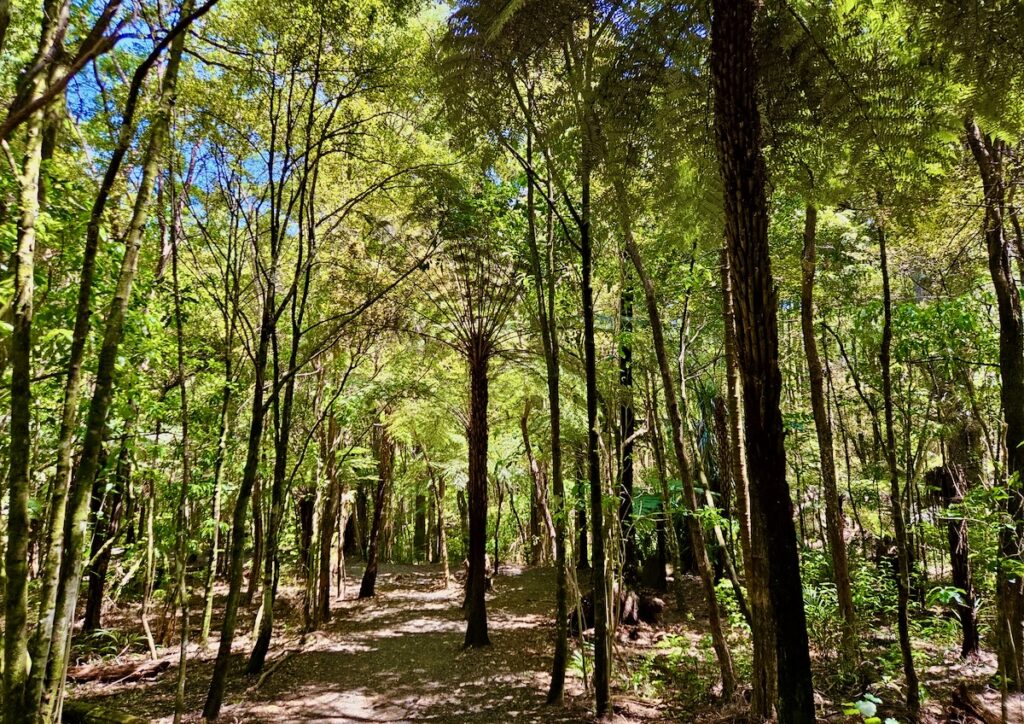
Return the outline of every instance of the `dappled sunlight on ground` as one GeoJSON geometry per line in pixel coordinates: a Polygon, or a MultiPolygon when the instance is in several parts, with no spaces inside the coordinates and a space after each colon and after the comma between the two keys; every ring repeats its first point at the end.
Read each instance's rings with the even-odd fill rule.
{"type": "MultiPolygon", "coordinates": [[[[279,622],[267,666],[274,667],[262,683],[241,673],[251,644],[252,611],[242,611],[222,718],[226,722],[391,722],[417,721],[458,722],[570,722],[590,720],[591,701],[576,670],[568,673],[564,708],[546,707],[553,634],[554,580],[553,570],[503,567],[487,600],[491,646],[475,650],[462,649],[465,624],[461,607],[463,590],[458,582],[442,587],[439,566],[383,566],[378,579],[376,597],[357,599],[359,567],[350,565],[346,594],[333,602],[331,623],[303,638],[298,632],[299,590],[281,586],[279,622]]],[[[82,687],[74,692],[75,698],[98,698],[137,714],[154,716],[156,721],[169,722],[173,706],[174,666],[154,681],[113,687],[82,687]]],[[[189,661],[187,701],[192,721],[197,721],[206,693],[216,642],[189,661]]],[[[655,704],[645,713],[619,721],[668,721],[655,704]]]]}

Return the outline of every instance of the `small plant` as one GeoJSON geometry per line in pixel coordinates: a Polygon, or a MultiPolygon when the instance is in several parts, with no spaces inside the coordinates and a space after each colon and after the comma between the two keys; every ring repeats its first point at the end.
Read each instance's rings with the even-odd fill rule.
{"type": "Polygon", "coordinates": [[[895,718],[888,717],[883,721],[877,714],[878,707],[883,704],[882,700],[873,694],[867,692],[858,700],[854,702],[848,702],[843,704],[843,714],[846,716],[860,716],[864,724],[900,724],[895,718]]]}
{"type": "Polygon", "coordinates": [[[79,661],[96,658],[108,659],[117,657],[126,653],[146,651],[146,641],[143,635],[136,632],[113,629],[98,629],[74,638],[74,658],[79,661]]]}

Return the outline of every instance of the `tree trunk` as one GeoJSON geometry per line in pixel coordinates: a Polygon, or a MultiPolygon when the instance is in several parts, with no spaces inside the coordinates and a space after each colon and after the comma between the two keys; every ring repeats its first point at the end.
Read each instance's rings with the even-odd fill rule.
{"type": "Polygon", "coordinates": [[[973,120],[969,117],[965,122],[967,139],[978,166],[985,194],[985,223],[984,228],[990,273],[996,294],[1000,329],[999,356],[1001,383],[1001,404],[1005,427],[1006,462],[1007,496],[1003,507],[1007,523],[1001,526],[999,544],[1001,561],[997,574],[996,592],[998,608],[996,627],[999,671],[1010,691],[1021,691],[1024,687],[1024,577],[1018,572],[1024,561],[1024,499],[1019,478],[1024,474],[1024,333],[1019,292],[1011,268],[1004,226],[1005,188],[1002,166],[1002,143],[985,136],[973,120]]]}
{"type": "Polygon", "coordinates": [[[187,665],[187,649],[190,632],[190,593],[187,576],[188,542],[190,518],[189,503],[189,494],[191,482],[191,455],[189,435],[189,412],[185,368],[182,302],[179,274],[178,253],[181,225],[181,205],[175,193],[172,167],[171,172],[171,205],[172,209],[171,238],[172,272],[176,332],[177,370],[180,396],[181,456],[181,482],[175,524],[175,559],[177,595],[180,599],[180,640],[173,724],[179,724],[185,704],[185,688],[187,665]]]}
{"type": "MultiPolygon", "coordinates": [[[[556,607],[555,616],[556,630],[551,679],[547,697],[547,704],[558,705],[563,702],[565,673],[568,657],[568,613],[566,535],[567,525],[560,430],[561,426],[559,349],[555,310],[554,252],[554,213],[549,204],[546,214],[547,258],[548,278],[546,284],[541,266],[539,246],[537,240],[533,160],[532,133],[527,133],[527,181],[528,241],[532,274],[545,360],[550,422],[550,434],[554,519],[554,542],[556,565],[556,607]]],[[[532,89],[529,96],[528,111],[533,112],[532,89]]]]}
{"type": "Polygon", "coordinates": [[[716,142],[724,193],[726,246],[735,304],[736,343],[743,394],[744,421],[754,529],[763,531],[768,574],[768,591],[774,623],[779,719],[783,724],[815,721],[815,712],[807,634],[792,504],[786,477],[784,434],[780,409],[781,383],[778,355],[777,303],[771,271],[767,229],[766,173],[762,151],[757,86],[759,72],[754,47],[754,24],[758,6],[757,0],[714,0],[711,36],[711,71],[713,80],[716,142]]]}
{"type": "MultiPolygon", "coordinates": [[[[954,604],[963,630],[961,656],[965,658],[977,654],[980,647],[980,641],[976,611],[976,595],[973,585],[968,532],[968,520],[960,513],[949,508],[960,503],[969,486],[963,466],[954,461],[962,456],[951,451],[949,463],[929,471],[926,476],[927,486],[935,492],[945,510],[943,516],[946,520],[952,582],[962,593],[954,604]]],[[[959,443],[951,443],[951,448],[959,443]]]]}
{"type": "MultiPolygon", "coordinates": [[[[703,531],[697,514],[700,509],[694,486],[692,472],[684,444],[683,422],[664,338],[664,332],[653,283],[646,271],[641,255],[633,237],[627,196],[623,182],[619,179],[616,183],[616,192],[622,229],[627,251],[641,283],[651,328],[655,353],[665,392],[665,402],[670,422],[675,465],[682,483],[689,514],[687,520],[691,547],[702,583],[714,650],[719,663],[724,698],[729,699],[735,690],[736,682],[731,655],[725,635],[715,589],[715,584],[703,531]]],[[[675,576],[678,588],[682,572],[676,571],[675,576]]]]}
{"type": "Polygon", "coordinates": [[[428,471],[433,483],[433,490],[437,512],[436,516],[437,536],[438,558],[442,565],[443,579],[443,585],[447,590],[450,578],[447,538],[444,512],[445,492],[446,484],[443,476],[435,476],[429,461],[427,463],[428,471]]]}
{"type": "Polygon", "coordinates": [[[488,372],[490,352],[487,340],[478,334],[471,341],[468,360],[470,383],[470,413],[467,434],[469,456],[468,465],[469,470],[467,483],[469,530],[469,548],[465,606],[467,623],[464,647],[479,647],[489,645],[485,598],[487,570],[485,561],[488,496],[487,473],[488,439],[488,372]]]}
{"type": "Polygon", "coordinates": [[[374,501],[373,519],[367,545],[366,564],[359,591],[359,598],[374,597],[377,574],[381,533],[384,524],[385,510],[388,504],[388,495],[394,463],[394,443],[384,423],[379,421],[375,425],[373,435],[373,446],[376,450],[378,461],[378,479],[374,501]]]}
{"type": "MultiPolygon", "coordinates": [[[[106,427],[107,416],[112,400],[118,352],[137,267],[144,232],[149,218],[150,198],[159,169],[176,93],[177,77],[186,36],[183,32],[172,41],[160,89],[160,101],[149,130],[149,136],[143,159],[139,187],[125,240],[125,250],[113,298],[109,305],[79,465],[71,481],[64,524],[64,541],[53,625],[49,646],[40,646],[40,654],[45,647],[50,653],[50,666],[44,666],[41,660],[35,669],[40,677],[46,675],[44,712],[50,717],[59,712],[71,632],[84,565],[84,545],[88,523],[89,499],[99,468],[99,458],[106,427]]],[[[183,9],[191,14],[191,0],[183,9]]]]}
{"type": "Polygon", "coordinates": [[[105,596],[106,578],[111,558],[112,545],[117,535],[123,510],[123,500],[131,479],[131,449],[129,445],[133,432],[134,420],[130,420],[125,429],[118,457],[112,489],[108,492],[106,505],[101,505],[102,497],[98,498],[95,490],[93,498],[98,515],[93,516],[95,520],[89,559],[92,563],[89,567],[85,614],[82,627],[83,631],[96,631],[102,627],[102,609],[105,596]]]}
{"type": "Polygon", "coordinates": [[[836,479],[832,430],[825,395],[823,367],[818,352],[814,328],[814,305],[813,298],[816,267],[816,232],[817,210],[813,205],[806,205],[802,261],[801,308],[801,325],[810,386],[812,409],[818,441],[821,477],[825,500],[826,536],[832,560],[838,603],[843,620],[842,649],[850,666],[855,666],[858,656],[858,644],[844,529],[845,525],[836,479]]]}
{"type": "Polygon", "coordinates": [[[413,539],[414,559],[417,561],[423,561],[428,558],[427,551],[427,497],[423,492],[418,491],[415,498],[414,533],[413,539]]]}
{"type": "MultiPolygon", "coordinates": [[[[252,495],[253,508],[252,521],[253,534],[252,561],[249,572],[247,590],[245,596],[245,606],[251,606],[258,586],[263,558],[264,538],[264,527],[265,517],[263,507],[265,500],[262,474],[258,474],[253,486],[252,495]]],[[[265,464],[265,454],[263,460],[265,464]]]]}
{"type": "Polygon", "coordinates": [[[898,601],[897,616],[898,633],[907,690],[907,704],[911,717],[916,720],[920,704],[917,674],[914,666],[909,627],[910,566],[909,547],[897,466],[891,372],[892,310],[885,231],[879,219],[877,226],[883,287],[883,311],[884,315],[881,347],[879,355],[882,380],[885,426],[885,451],[890,483],[890,500],[898,559],[897,582],[898,601]]]}
{"type": "Polygon", "coordinates": [[[675,508],[669,487],[662,432],[656,382],[650,378],[650,418],[652,425],[656,463],[659,473],[659,490],[664,521],[666,542],[670,559],[673,569],[673,587],[678,611],[684,610],[686,589],[683,574],[684,568],[680,541],[675,520],[675,508]]]}
{"type": "Polygon", "coordinates": [[[229,588],[221,630],[221,636],[210,685],[202,716],[208,720],[217,720],[222,704],[242,589],[248,506],[259,471],[260,453],[265,419],[264,388],[270,341],[273,331],[273,312],[275,305],[276,260],[274,260],[268,278],[269,282],[264,293],[262,316],[254,365],[253,400],[245,465],[233,513],[230,540],[229,588]]]}
{"type": "Polygon", "coordinates": [[[326,433],[321,433],[323,441],[321,453],[324,459],[328,489],[321,520],[319,555],[317,609],[313,625],[330,622],[331,617],[330,584],[331,571],[330,565],[335,522],[338,516],[341,493],[340,477],[337,469],[336,450],[339,433],[336,415],[332,412],[328,417],[326,433]]]}
{"type": "Polygon", "coordinates": [[[623,580],[628,587],[638,585],[639,566],[637,558],[636,531],[633,519],[634,458],[634,441],[635,417],[633,403],[633,363],[632,359],[633,313],[634,292],[628,271],[624,271],[620,296],[619,381],[620,387],[619,421],[620,455],[619,497],[620,501],[618,513],[621,539],[623,548],[622,569],[623,580]]]}
{"type": "Polygon", "coordinates": [[[520,419],[520,427],[523,437],[525,451],[532,481],[530,530],[531,542],[531,562],[535,565],[541,565],[548,562],[551,549],[551,543],[556,540],[557,534],[547,501],[547,474],[534,455],[528,428],[529,403],[528,402],[520,419]]]}
{"type": "Polygon", "coordinates": [[[213,527],[211,533],[209,563],[206,575],[204,598],[204,609],[200,637],[200,645],[206,647],[212,622],[214,598],[214,586],[217,573],[220,553],[220,526],[222,497],[228,441],[230,429],[230,410],[233,386],[233,344],[238,305],[233,305],[230,318],[225,319],[224,384],[223,382],[221,408],[219,418],[219,429],[217,449],[214,462],[214,471],[212,513],[213,527]]]}
{"type": "MultiPolygon", "coordinates": [[[[25,154],[18,183],[20,212],[17,233],[17,244],[12,263],[13,289],[13,327],[11,335],[11,403],[9,462],[9,503],[5,560],[6,579],[3,696],[7,722],[32,722],[35,708],[26,698],[31,666],[28,648],[29,633],[27,627],[28,559],[31,525],[29,510],[32,446],[31,422],[32,414],[32,327],[34,308],[34,261],[36,238],[36,225],[39,213],[39,185],[42,156],[42,130],[44,111],[38,110],[26,124],[25,154]]],[[[44,92],[46,73],[38,73],[29,92],[35,97],[44,92]]],[[[36,666],[46,667],[44,662],[36,662],[36,666]]],[[[41,51],[46,38],[44,29],[41,51]]]]}
{"type": "Polygon", "coordinates": [[[592,579],[594,611],[594,684],[597,716],[601,717],[611,710],[610,684],[611,672],[610,630],[608,623],[608,574],[605,555],[604,498],[598,450],[598,396],[595,337],[595,321],[592,279],[593,252],[591,233],[590,207],[592,154],[591,123],[585,122],[581,160],[581,218],[579,222],[582,277],[582,305],[584,328],[583,338],[587,418],[587,450],[588,478],[590,487],[592,579]]]}
{"type": "Polygon", "coordinates": [[[586,510],[586,480],[583,469],[584,457],[582,451],[576,450],[576,527],[577,549],[577,570],[585,570],[589,568],[588,542],[589,537],[586,510]]]}

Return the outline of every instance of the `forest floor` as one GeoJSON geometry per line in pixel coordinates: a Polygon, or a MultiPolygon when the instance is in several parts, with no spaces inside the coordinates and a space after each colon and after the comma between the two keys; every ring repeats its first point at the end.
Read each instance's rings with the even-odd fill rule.
{"type": "MultiPolygon", "coordinates": [[[[236,636],[231,673],[221,719],[226,722],[573,722],[591,719],[592,696],[585,691],[580,670],[569,667],[564,708],[545,706],[554,631],[552,619],[554,580],[553,569],[502,567],[487,600],[491,647],[462,650],[465,625],[461,609],[462,585],[454,580],[444,589],[439,566],[381,565],[375,598],[357,600],[360,566],[350,566],[345,596],[334,600],[332,621],[303,640],[300,634],[301,605],[298,589],[280,586],[275,634],[263,681],[242,672],[252,640],[250,634],[236,636]]],[[[177,668],[177,646],[157,649],[171,663],[150,680],[77,684],[67,694],[74,702],[94,702],[162,723],[172,719],[177,668]]],[[[206,650],[190,645],[186,693],[188,720],[199,720],[216,649],[215,634],[206,650]]],[[[636,696],[619,688],[616,699],[618,722],[678,722],[657,698],[636,696]]],[[[625,666],[664,637],[664,633],[641,624],[632,642],[623,628],[615,654],[625,666]]],[[[147,654],[133,653],[106,660],[99,668],[148,659],[147,654]]],[[[240,609],[238,634],[251,630],[254,610],[240,609]]],[[[106,625],[139,626],[122,618],[127,611],[112,612],[106,625]]],[[[198,604],[191,617],[194,624],[201,617],[198,604]]]]}
{"type": "MultiPolygon", "coordinates": [[[[444,589],[439,566],[382,565],[374,599],[357,600],[360,565],[349,566],[345,595],[334,600],[332,621],[319,631],[302,638],[300,590],[282,584],[275,613],[278,626],[263,677],[247,677],[243,671],[252,640],[250,635],[256,606],[242,608],[221,722],[575,722],[592,720],[592,695],[585,690],[580,656],[574,655],[567,676],[565,705],[559,709],[545,706],[554,631],[552,618],[554,578],[553,569],[503,567],[487,599],[491,647],[463,651],[462,585],[454,581],[444,589]]],[[[674,721],[722,722],[742,720],[743,701],[725,705],[716,695],[717,668],[708,640],[699,584],[694,579],[684,611],[670,605],[660,626],[620,626],[616,638],[615,716],[610,721],[654,723],[674,721]]],[[[110,681],[108,676],[69,687],[69,698],[77,703],[97,703],[157,722],[172,721],[178,650],[172,642],[156,652],[166,664],[144,681],[110,681]]],[[[968,687],[975,705],[997,714],[998,694],[985,685],[993,670],[991,658],[959,663],[951,651],[947,661],[922,671],[922,682],[930,694],[922,722],[978,722],[953,704],[957,687],[968,687]]],[[[199,721],[217,645],[214,637],[207,648],[190,645],[186,693],[187,721],[199,721]]],[[[149,659],[138,634],[117,656],[90,660],[82,654],[77,662],[95,672],[149,659]]],[[[107,624],[121,631],[142,631],[137,606],[108,611],[107,624]]],[[[861,721],[842,716],[842,702],[819,697],[820,712],[830,721],[861,721]]],[[[1015,702],[1008,720],[1024,722],[1024,703],[1015,702]]],[[[947,658],[947,652],[932,649],[927,657],[934,662],[947,658]]],[[[747,680],[749,663],[737,659],[738,673],[747,680]]],[[[816,660],[816,682],[830,675],[816,660]]],[[[900,710],[879,708],[879,715],[893,714],[901,722],[900,710]]],[[[201,614],[198,600],[192,613],[193,629],[201,614]]],[[[899,699],[897,681],[892,690],[887,702],[899,699]]]]}

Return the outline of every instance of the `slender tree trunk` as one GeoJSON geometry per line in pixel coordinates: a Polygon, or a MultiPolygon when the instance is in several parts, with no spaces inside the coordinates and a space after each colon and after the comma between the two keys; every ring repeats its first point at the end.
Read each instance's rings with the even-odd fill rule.
{"type": "MultiPolygon", "coordinates": [[[[966,451],[960,448],[955,455],[951,453],[948,463],[929,472],[926,476],[928,486],[934,490],[944,508],[951,567],[951,577],[953,585],[961,590],[962,594],[955,605],[962,630],[961,657],[967,658],[979,652],[980,642],[975,606],[976,602],[970,555],[967,519],[960,513],[949,508],[963,502],[963,497],[969,486],[964,466],[955,461],[966,451]]],[[[963,443],[951,443],[951,448],[963,443]]]]}
{"type": "MultiPolygon", "coordinates": [[[[616,191],[621,224],[627,251],[641,282],[652,333],[654,348],[665,393],[665,401],[671,428],[674,457],[676,468],[681,480],[689,513],[687,520],[691,546],[703,587],[713,644],[721,673],[724,698],[729,699],[735,690],[736,684],[731,655],[725,635],[715,590],[715,584],[703,531],[697,513],[700,509],[694,486],[692,471],[685,451],[682,416],[664,338],[663,328],[653,283],[646,271],[641,255],[633,237],[624,182],[618,180],[616,191]]],[[[680,579],[680,572],[676,571],[676,579],[680,579]]]]}
{"type": "MultiPolygon", "coordinates": [[[[550,424],[551,468],[552,472],[555,563],[556,567],[556,599],[555,622],[556,626],[551,678],[546,703],[559,706],[563,701],[565,672],[568,658],[568,612],[566,534],[566,512],[561,439],[560,375],[558,338],[554,304],[555,300],[553,210],[548,206],[546,214],[548,280],[545,284],[536,229],[532,134],[527,135],[527,174],[528,240],[532,273],[545,360],[550,424]]],[[[533,100],[531,92],[529,108],[532,113],[533,100]]]]}
{"type": "Polygon", "coordinates": [[[172,178],[172,219],[171,244],[175,323],[177,335],[177,369],[180,397],[181,453],[181,483],[176,520],[175,545],[175,566],[177,570],[177,594],[180,598],[180,625],[181,629],[174,716],[174,724],[179,724],[185,705],[185,688],[187,664],[187,652],[190,630],[190,592],[187,575],[189,514],[189,494],[191,482],[191,456],[189,434],[189,412],[184,357],[184,342],[181,295],[178,266],[178,241],[180,237],[181,211],[179,200],[175,198],[172,178]]]}
{"type": "MultiPolygon", "coordinates": [[[[83,362],[90,330],[91,300],[102,222],[111,192],[119,176],[123,161],[131,146],[135,130],[134,119],[145,78],[166,47],[161,43],[151,51],[149,56],[137,67],[128,89],[116,146],[112,154],[92,207],[86,233],[71,344],[67,365],[61,421],[56,444],[57,451],[43,564],[39,577],[41,581],[36,632],[32,642],[32,660],[40,663],[49,659],[64,540],[63,535],[72,468],[72,456],[77,425],[83,362]]],[[[47,666],[37,666],[33,669],[26,707],[28,713],[40,704],[47,666]]],[[[183,32],[193,19],[183,17],[171,32],[183,32]]],[[[162,42],[174,42],[169,34],[162,42]]]]}
{"type": "MultiPolygon", "coordinates": [[[[232,364],[231,341],[234,335],[229,332],[227,336],[225,356],[225,376],[219,420],[219,430],[217,450],[214,462],[214,482],[212,516],[213,527],[211,533],[209,560],[205,581],[204,608],[200,637],[200,646],[207,646],[212,620],[214,601],[214,588],[220,552],[220,535],[222,494],[230,421],[230,409],[232,393],[232,364]]],[[[229,326],[233,329],[233,323],[229,326]]]]}
{"type": "Polygon", "coordinates": [[[223,699],[242,588],[248,506],[259,471],[261,444],[265,420],[264,387],[270,341],[273,331],[273,311],[275,303],[276,260],[268,277],[269,283],[265,289],[259,338],[254,363],[254,379],[252,408],[245,465],[233,513],[230,540],[229,586],[217,655],[203,714],[204,718],[212,721],[218,718],[223,699]]]}
{"type": "Polygon", "coordinates": [[[985,194],[985,217],[984,228],[990,273],[996,294],[1000,329],[999,355],[1001,386],[1001,404],[1005,427],[1007,494],[1003,512],[1007,520],[1000,530],[999,549],[1001,560],[997,573],[996,594],[998,609],[996,627],[999,670],[1008,691],[1021,691],[1024,687],[1024,578],[1018,573],[1024,557],[1024,500],[1020,478],[1024,473],[1024,330],[1019,292],[1011,268],[1004,226],[1005,184],[1003,179],[1001,142],[984,135],[973,120],[969,117],[965,122],[967,140],[978,166],[985,194]]]}
{"type": "Polygon", "coordinates": [[[113,541],[118,535],[119,524],[123,510],[123,502],[131,477],[131,448],[129,443],[132,437],[135,419],[130,419],[125,428],[114,475],[114,485],[107,495],[107,503],[101,506],[103,496],[97,496],[97,490],[93,494],[94,507],[102,514],[94,516],[95,522],[89,559],[88,586],[82,631],[96,631],[102,627],[102,609],[105,596],[106,578],[109,566],[113,541]]]}
{"type": "Polygon", "coordinates": [[[331,553],[335,522],[338,516],[341,488],[337,467],[337,444],[339,433],[336,415],[332,412],[328,417],[322,453],[325,462],[328,491],[321,519],[320,537],[317,610],[314,620],[316,624],[329,622],[331,618],[330,579],[331,553]]]}
{"type": "Polygon", "coordinates": [[[547,475],[534,455],[528,428],[529,403],[520,418],[520,426],[523,437],[525,451],[533,485],[531,493],[531,511],[530,532],[532,544],[531,562],[536,565],[547,563],[551,547],[549,543],[557,538],[557,534],[547,501],[547,475]]]}
{"type": "Polygon", "coordinates": [[[881,366],[886,440],[885,451],[890,483],[890,500],[898,557],[897,588],[898,597],[897,620],[899,640],[907,689],[907,705],[912,717],[916,720],[920,704],[917,674],[914,666],[909,627],[910,569],[909,547],[897,466],[895,432],[894,427],[891,370],[892,310],[885,231],[879,220],[878,225],[878,235],[883,286],[883,310],[884,316],[881,346],[879,357],[881,366]]]}
{"type": "Polygon", "coordinates": [[[608,574],[605,551],[604,498],[598,451],[598,397],[596,363],[594,304],[592,282],[593,251],[591,233],[591,172],[592,160],[590,132],[591,122],[585,124],[581,163],[581,206],[579,223],[582,273],[582,303],[584,327],[583,339],[587,417],[587,459],[590,490],[592,577],[594,612],[594,683],[597,717],[604,716],[612,707],[610,692],[611,666],[611,647],[608,602],[608,574]]]}
{"type": "Polygon", "coordinates": [[[447,535],[445,527],[445,521],[444,508],[446,488],[445,477],[436,474],[430,459],[424,449],[424,457],[435,501],[436,511],[438,561],[442,564],[443,581],[444,589],[448,588],[450,580],[450,574],[448,554],[447,535]]]}
{"type": "Polygon", "coordinates": [[[467,485],[469,528],[469,549],[465,604],[467,623],[464,647],[479,647],[489,645],[485,597],[487,572],[485,558],[488,497],[487,472],[488,440],[488,399],[489,395],[488,372],[490,351],[487,347],[487,340],[478,335],[471,340],[468,362],[470,381],[470,415],[467,433],[469,456],[469,472],[467,485]]]}
{"type": "Polygon", "coordinates": [[[659,490],[665,527],[665,535],[669,556],[673,569],[673,590],[675,595],[677,609],[682,612],[686,604],[685,596],[686,588],[683,576],[684,567],[682,559],[681,544],[675,522],[675,508],[668,482],[667,468],[663,443],[664,438],[662,430],[656,383],[654,379],[650,379],[650,417],[654,439],[655,458],[659,473],[659,490]]]}
{"type": "Polygon", "coordinates": [[[717,150],[724,191],[726,245],[735,303],[736,344],[743,391],[743,406],[754,530],[763,530],[768,573],[768,592],[773,612],[778,693],[777,714],[784,724],[815,721],[815,712],[807,633],[792,503],[786,478],[784,435],[780,409],[781,381],[778,357],[777,305],[768,250],[766,184],[757,93],[758,67],[754,43],[754,25],[758,7],[756,0],[713,0],[711,54],[717,150]]]}
{"type": "Polygon", "coordinates": [[[838,602],[843,621],[842,640],[843,651],[851,666],[856,664],[858,653],[855,612],[853,605],[845,537],[845,523],[841,510],[841,502],[836,479],[832,430],[826,402],[823,367],[818,352],[814,328],[814,306],[813,299],[816,264],[816,232],[817,210],[813,205],[806,205],[802,261],[801,308],[801,325],[810,386],[812,409],[818,441],[822,483],[825,500],[826,536],[831,555],[838,602]]]}
{"type": "Polygon", "coordinates": [[[415,501],[413,546],[414,560],[418,562],[424,561],[428,559],[427,548],[428,543],[427,532],[427,495],[420,490],[416,492],[415,501]]]}
{"type": "MultiPolygon", "coordinates": [[[[247,588],[245,596],[245,606],[251,606],[259,584],[263,559],[265,518],[264,509],[265,495],[263,475],[258,472],[252,492],[253,511],[252,516],[253,539],[252,552],[252,562],[249,570],[247,588]]],[[[265,464],[266,460],[264,453],[261,457],[265,464]]]]}
{"type": "Polygon", "coordinates": [[[638,584],[639,568],[637,557],[636,530],[633,517],[634,457],[634,443],[635,417],[633,405],[633,354],[632,349],[634,292],[629,272],[624,270],[620,298],[619,381],[620,387],[619,422],[620,452],[619,507],[618,516],[623,549],[622,570],[623,579],[627,586],[634,586],[638,584]]]}
{"type": "Polygon", "coordinates": [[[464,489],[461,488],[457,490],[457,502],[460,518],[460,533],[463,557],[468,561],[469,544],[468,529],[468,506],[464,489]]]}

